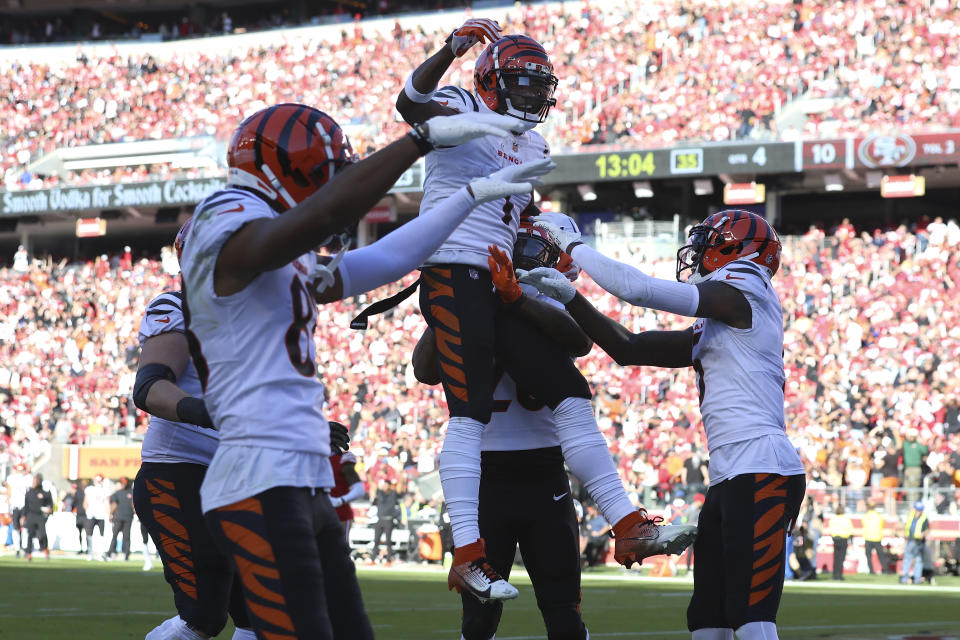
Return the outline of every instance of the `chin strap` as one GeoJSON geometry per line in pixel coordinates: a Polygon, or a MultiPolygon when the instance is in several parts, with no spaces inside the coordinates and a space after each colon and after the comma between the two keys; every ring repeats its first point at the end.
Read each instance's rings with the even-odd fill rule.
{"type": "Polygon", "coordinates": [[[342,248],[334,257],[331,261],[325,264],[317,263],[311,272],[310,277],[313,283],[314,291],[318,294],[323,292],[335,283],[335,272],[348,249],[352,243],[352,239],[345,233],[340,235],[342,248]]]}

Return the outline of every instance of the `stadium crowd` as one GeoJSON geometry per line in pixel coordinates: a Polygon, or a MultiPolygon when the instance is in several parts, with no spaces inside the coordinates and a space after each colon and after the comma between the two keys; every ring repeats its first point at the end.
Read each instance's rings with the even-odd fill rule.
{"type": "MultiPolygon", "coordinates": [[[[556,151],[594,145],[669,145],[678,141],[812,137],[873,131],[960,127],[960,22],[956,8],[947,0],[841,3],[814,0],[769,2],[759,5],[710,0],[690,4],[679,0],[631,3],[572,2],[515,7],[506,19],[505,32],[523,31],[540,40],[552,54],[560,84],[556,93],[559,102],[543,132],[556,151]],[[802,129],[778,130],[774,118],[779,107],[800,94],[835,98],[827,111],[810,116],[802,129]]],[[[0,116],[8,125],[0,140],[5,151],[0,166],[8,190],[57,184],[56,178],[28,174],[26,164],[57,148],[109,142],[202,135],[228,136],[242,116],[269,104],[287,101],[309,103],[334,114],[347,126],[358,152],[364,153],[395,137],[403,128],[392,107],[403,81],[425,54],[435,50],[447,32],[395,26],[381,32],[362,21],[330,27],[323,37],[305,39],[294,34],[248,49],[207,48],[203,53],[159,58],[112,53],[98,57],[79,56],[53,64],[18,61],[0,70],[0,116]]],[[[155,167],[93,171],[68,176],[68,184],[142,179],[170,168],[155,167]]],[[[453,68],[445,81],[472,87],[472,56],[453,68]]]]}
{"type": "MultiPolygon", "coordinates": [[[[808,468],[808,493],[822,496],[827,487],[844,487],[848,500],[864,500],[872,487],[933,485],[944,488],[938,510],[956,512],[960,472],[960,283],[960,226],[939,220],[921,222],[913,233],[904,227],[858,233],[846,222],[826,235],[817,228],[788,242],[781,272],[775,279],[784,308],[787,426],[808,468]]],[[[35,469],[49,452],[49,441],[83,444],[100,435],[144,433],[148,416],[132,409],[130,398],[138,354],[136,336],[145,305],[161,290],[177,287],[175,260],[134,258],[129,252],[77,264],[21,259],[0,269],[0,394],[6,394],[0,410],[0,471],[22,464],[35,469]]],[[[410,364],[411,352],[425,324],[412,300],[374,319],[366,333],[349,330],[349,320],[368,303],[397,291],[417,277],[412,273],[404,282],[355,299],[319,307],[317,340],[325,345],[317,367],[328,390],[328,416],[349,425],[361,473],[370,489],[387,480],[403,486],[415,477],[435,470],[447,412],[441,388],[415,383],[410,364]]],[[[597,347],[578,362],[593,387],[599,421],[630,492],[646,504],[669,504],[685,491],[688,499],[705,488],[706,445],[700,423],[693,371],[619,367],[597,347]]],[[[682,319],[623,304],[584,278],[581,288],[603,311],[634,330],[684,327],[682,319]]],[[[669,278],[673,263],[647,263],[636,253],[638,264],[669,278]]]]}

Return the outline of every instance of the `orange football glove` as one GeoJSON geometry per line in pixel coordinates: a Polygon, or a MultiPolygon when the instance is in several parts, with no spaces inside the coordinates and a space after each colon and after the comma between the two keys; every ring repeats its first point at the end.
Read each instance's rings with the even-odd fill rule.
{"type": "Polygon", "coordinates": [[[493,282],[502,300],[506,303],[512,303],[517,301],[523,293],[516,276],[510,259],[507,254],[494,245],[487,248],[491,255],[488,259],[488,263],[493,282]]]}
{"type": "Polygon", "coordinates": [[[451,50],[456,57],[461,57],[473,46],[479,42],[494,42],[500,38],[501,29],[498,23],[493,20],[480,18],[468,20],[451,34],[448,40],[451,50]]]}

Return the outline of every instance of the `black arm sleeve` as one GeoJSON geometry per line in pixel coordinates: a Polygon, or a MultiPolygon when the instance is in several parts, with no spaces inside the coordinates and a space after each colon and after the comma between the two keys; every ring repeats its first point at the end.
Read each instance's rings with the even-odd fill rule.
{"type": "Polygon", "coordinates": [[[202,399],[197,398],[190,396],[180,399],[176,408],[179,419],[183,422],[210,429],[216,429],[202,399]]]}
{"type": "Polygon", "coordinates": [[[133,397],[136,407],[150,414],[146,401],[150,388],[157,382],[161,380],[167,380],[174,383],[176,382],[176,376],[170,367],[160,363],[150,363],[140,367],[137,372],[133,392],[133,397]]]}

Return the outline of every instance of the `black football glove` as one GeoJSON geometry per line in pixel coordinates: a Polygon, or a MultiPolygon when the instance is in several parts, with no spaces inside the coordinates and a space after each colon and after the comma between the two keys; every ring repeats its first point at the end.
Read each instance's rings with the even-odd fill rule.
{"type": "Polygon", "coordinates": [[[331,455],[337,455],[345,452],[349,449],[350,437],[347,427],[338,422],[329,421],[330,433],[330,441],[331,455]]]}

